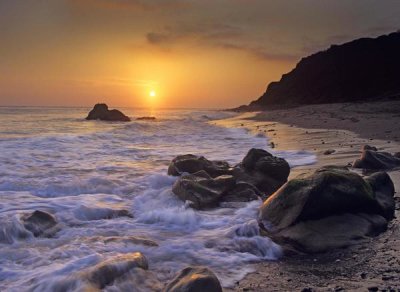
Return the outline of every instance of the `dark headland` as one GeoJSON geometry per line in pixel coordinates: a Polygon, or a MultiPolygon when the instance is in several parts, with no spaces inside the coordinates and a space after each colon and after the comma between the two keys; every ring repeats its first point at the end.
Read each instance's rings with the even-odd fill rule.
{"type": "Polygon", "coordinates": [[[311,55],[302,59],[291,72],[283,75],[280,81],[270,83],[265,93],[247,106],[241,106],[237,110],[257,110],[261,108],[281,106],[346,102],[380,100],[400,96],[400,32],[396,32],[375,38],[362,38],[340,45],[333,45],[328,49],[311,55]]]}

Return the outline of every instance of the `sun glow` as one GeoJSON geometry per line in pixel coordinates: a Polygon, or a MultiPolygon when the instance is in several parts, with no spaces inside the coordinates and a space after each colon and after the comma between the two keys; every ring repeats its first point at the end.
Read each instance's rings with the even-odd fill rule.
{"type": "Polygon", "coordinates": [[[152,89],[149,93],[149,96],[152,97],[156,97],[156,92],[153,90],[152,89]]]}

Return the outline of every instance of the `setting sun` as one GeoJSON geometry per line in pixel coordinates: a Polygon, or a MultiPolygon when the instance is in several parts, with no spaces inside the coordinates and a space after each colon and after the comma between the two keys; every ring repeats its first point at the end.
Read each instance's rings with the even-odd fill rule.
{"type": "Polygon", "coordinates": [[[151,92],[150,90],[149,96],[151,97],[155,97],[156,95],[156,93],[153,89],[151,92]]]}

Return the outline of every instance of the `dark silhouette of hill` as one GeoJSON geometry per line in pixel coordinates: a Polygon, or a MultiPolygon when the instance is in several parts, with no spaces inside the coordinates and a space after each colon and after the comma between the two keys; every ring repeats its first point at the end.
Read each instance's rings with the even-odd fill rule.
{"type": "Polygon", "coordinates": [[[279,105],[294,105],[360,101],[387,98],[400,95],[400,31],[375,38],[362,38],[340,45],[333,45],[329,49],[314,54],[301,60],[291,72],[283,75],[280,81],[270,83],[265,93],[258,99],[250,103],[249,107],[240,107],[241,110],[279,105]]]}

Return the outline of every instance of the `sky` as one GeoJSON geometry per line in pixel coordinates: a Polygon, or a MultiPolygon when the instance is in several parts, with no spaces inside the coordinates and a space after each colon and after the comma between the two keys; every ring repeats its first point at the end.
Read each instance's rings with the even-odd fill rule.
{"type": "Polygon", "coordinates": [[[390,0],[0,0],[0,106],[16,105],[31,106],[91,106],[98,102],[105,102],[113,107],[208,108],[225,108],[246,104],[262,95],[270,81],[280,80],[281,75],[291,70],[302,57],[327,48],[332,44],[339,44],[360,37],[372,37],[400,30],[400,0],[390,0]]]}

